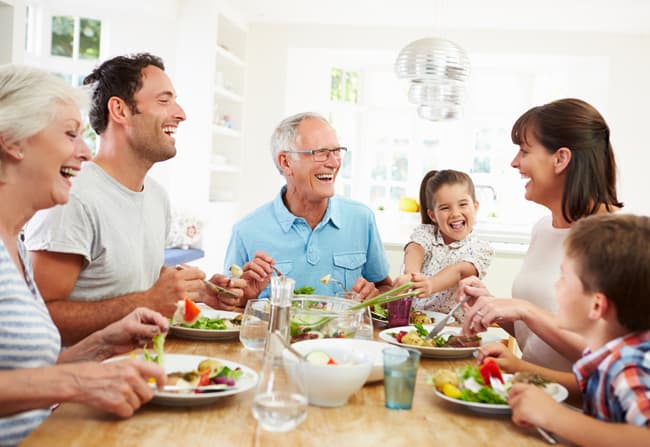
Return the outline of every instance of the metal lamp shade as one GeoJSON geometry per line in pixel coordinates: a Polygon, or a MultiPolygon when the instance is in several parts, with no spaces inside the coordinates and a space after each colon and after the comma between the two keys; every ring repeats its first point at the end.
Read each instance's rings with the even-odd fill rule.
{"type": "Polygon", "coordinates": [[[423,38],[415,41],[406,46],[399,54],[395,63],[395,72],[400,79],[408,79],[411,83],[408,96],[411,103],[420,104],[418,115],[423,118],[435,121],[458,118],[461,112],[461,106],[464,95],[464,82],[469,75],[470,67],[469,59],[463,49],[449,40],[437,38],[423,38]]]}

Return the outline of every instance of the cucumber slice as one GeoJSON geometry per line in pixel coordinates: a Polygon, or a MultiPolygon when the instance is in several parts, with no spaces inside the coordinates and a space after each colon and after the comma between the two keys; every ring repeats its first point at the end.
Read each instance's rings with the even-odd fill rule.
{"type": "Polygon", "coordinates": [[[331,357],[326,353],[322,351],[313,351],[306,355],[306,359],[309,363],[321,365],[326,365],[331,362],[331,357]]]}

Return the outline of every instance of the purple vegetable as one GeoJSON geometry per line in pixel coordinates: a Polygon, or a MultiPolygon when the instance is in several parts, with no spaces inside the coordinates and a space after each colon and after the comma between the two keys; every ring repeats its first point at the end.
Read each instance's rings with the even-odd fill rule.
{"type": "Polygon", "coordinates": [[[231,379],[232,378],[218,376],[218,377],[213,378],[212,381],[215,384],[225,384],[229,386],[235,386],[235,380],[231,379]]]}

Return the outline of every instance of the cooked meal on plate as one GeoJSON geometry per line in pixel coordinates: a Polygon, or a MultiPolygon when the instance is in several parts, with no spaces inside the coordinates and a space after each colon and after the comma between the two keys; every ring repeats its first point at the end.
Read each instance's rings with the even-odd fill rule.
{"type": "Polygon", "coordinates": [[[167,386],[173,386],[182,391],[184,387],[190,391],[201,392],[195,387],[203,387],[211,385],[224,385],[227,387],[235,387],[237,379],[242,376],[243,372],[239,368],[233,369],[223,365],[218,361],[214,359],[205,359],[200,362],[195,370],[189,371],[174,372],[167,374],[167,386]]]}
{"type": "Polygon", "coordinates": [[[447,335],[442,334],[429,339],[425,338],[429,331],[420,324],[415,324],[414,329],[409,331],[401,330],[398,332],[391,332],[387,334],[392,336],[400,343],[410,345],[428,347],[468,348],[469,347],[479,347],[481,343],[481,336],[475,336],[447,335]]]}

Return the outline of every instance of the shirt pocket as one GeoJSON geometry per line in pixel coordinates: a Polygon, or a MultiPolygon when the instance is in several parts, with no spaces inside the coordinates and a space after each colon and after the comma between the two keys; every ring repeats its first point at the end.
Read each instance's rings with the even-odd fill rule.
{"type": "Polygon", "coordinates": [[[362,276],[362,270],[367,260],[367,256],[365,252],[347,252],[343,253],[333,253],[333,263],[335,267],[335,278],[340,277],[344,278],[344,285],[346,290],[351,289],[356,279],[362,276]]]}

